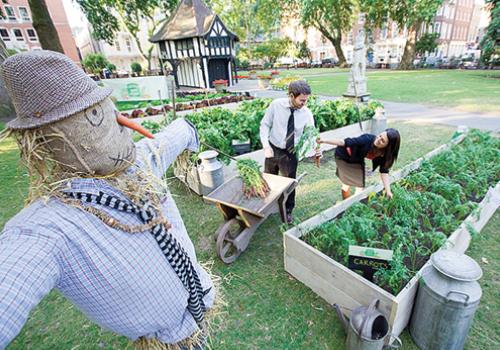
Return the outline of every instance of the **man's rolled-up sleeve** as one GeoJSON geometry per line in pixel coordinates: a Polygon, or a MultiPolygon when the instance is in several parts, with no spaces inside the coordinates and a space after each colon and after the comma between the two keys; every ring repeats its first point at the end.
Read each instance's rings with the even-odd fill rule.
{"type": "Polygon", "coordinates": [[[156,134],[154,139],[143,139],[136,144],[137,152],[137,158],[136,163],[142,170],[151,172],[156,176],[161,178],[165,173],[169,167],[174,161],[184,150],[197,151],[199,147],[199,141],[197,131],[193,124],[184,119],[176,119],[160,132],[156,134]]]}
{"type": "Polygon", "coordinates": [[[44,237],[37,237],[25,234],[19,229],[11,229],[0,234],[0,349],[4,349],[18,334],[27,320],[29,313],[52,288],[57,284],[61,274],[57,258],[59,251],[55,239],[44,237]]]}

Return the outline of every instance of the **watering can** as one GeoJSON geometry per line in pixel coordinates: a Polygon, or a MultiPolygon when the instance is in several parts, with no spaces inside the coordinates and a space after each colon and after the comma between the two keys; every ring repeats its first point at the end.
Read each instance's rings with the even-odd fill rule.
{"type": "Polygon", "coordinates": [[[389,334],[389,325],[385,316],[377,309],[380,300],[376,299],[371,302],[369,306],[361,306],[354,309],[348,322],[337,304],[333,305],[347,333],[347,350],[372,350],[395,349],[399,348],[402,344],[399,338],[394,337],[399,345],[384,345],[389,334]]]}

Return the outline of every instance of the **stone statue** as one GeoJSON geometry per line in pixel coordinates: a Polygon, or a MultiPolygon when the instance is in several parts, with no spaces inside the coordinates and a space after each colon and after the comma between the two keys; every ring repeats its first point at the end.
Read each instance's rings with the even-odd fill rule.
{"type": "Polygon", "coordinates": [[[351,74],[349,81],[347,92],[344,96],[349,97],[356,97],[364,101],[363,97],[368,96],[365,71],[366,73],[366,57],[365,36],[366,38],[364,27],[365,19],[365,15],[361,13],[358,18],[358,22],[361,26],[356,36],[354,48],[353,59],[351,69],[351,74]]]}

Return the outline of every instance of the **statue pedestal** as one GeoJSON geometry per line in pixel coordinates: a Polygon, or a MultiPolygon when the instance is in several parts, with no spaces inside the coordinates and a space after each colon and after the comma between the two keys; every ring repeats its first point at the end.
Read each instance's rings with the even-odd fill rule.
{"type": "Polygon", "coordinates": [[[365,103],[369,101],[370,99],[370,93],[358,94],[357,96],[354,94],[346,93],[342,95],[343,97],[365,103]]]}

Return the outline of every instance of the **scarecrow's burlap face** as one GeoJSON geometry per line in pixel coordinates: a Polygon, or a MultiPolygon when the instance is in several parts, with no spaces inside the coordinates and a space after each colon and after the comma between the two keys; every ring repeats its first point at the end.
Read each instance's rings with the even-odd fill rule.
{"type": "Polygon", "coordinates": [[[132,139],[130,130],[118,124],[114,105],[109,97],[101,102],[83,111],[57,122],[42,127],[42,131],[49,142],[48,146],[52,152],[55,160],[61,163],[64,169],[73,172],[82,173],[88,175],[107,175],[121,172],[134,163],[136,155],[135,145],[132,139]]]}

